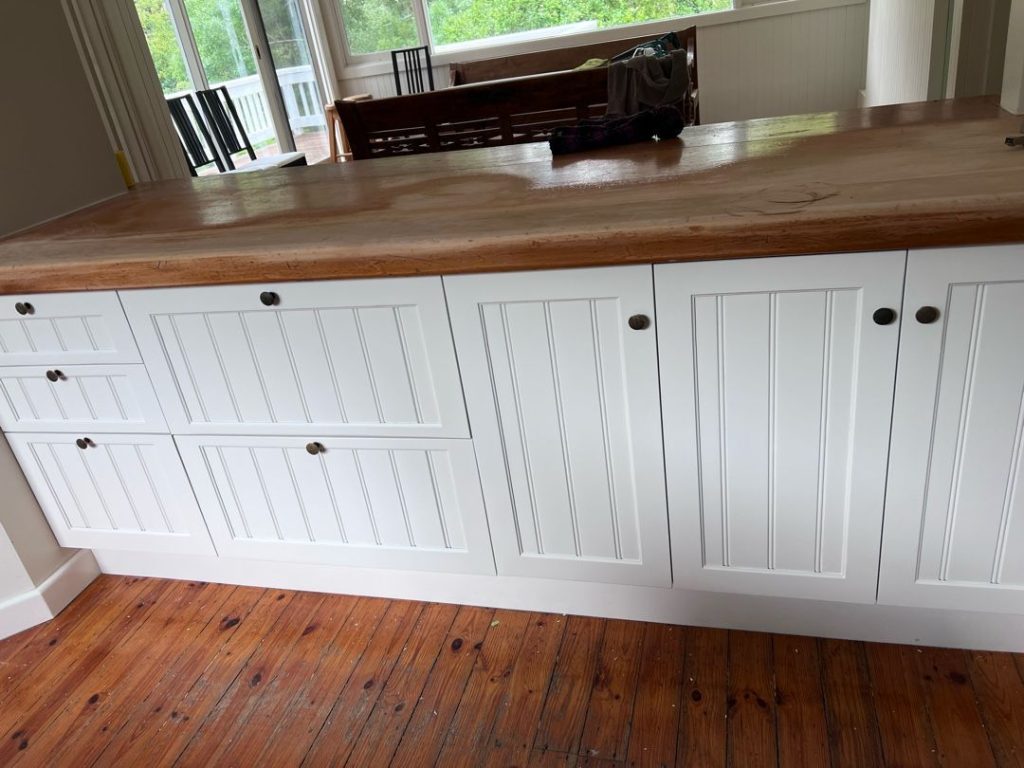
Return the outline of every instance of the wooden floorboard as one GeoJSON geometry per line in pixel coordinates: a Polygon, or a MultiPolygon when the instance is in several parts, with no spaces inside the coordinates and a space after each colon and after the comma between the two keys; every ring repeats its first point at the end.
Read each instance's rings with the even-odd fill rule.
{"type": "Polygon", "coordinates": [[[196,583],[102,576],[53,621],[0,642],[0,766],[326,766],[603,768],[693,766],[857,766],[1024,766],[1024,657],[1013,654],[899,646],[512,611],[196,583]]]}

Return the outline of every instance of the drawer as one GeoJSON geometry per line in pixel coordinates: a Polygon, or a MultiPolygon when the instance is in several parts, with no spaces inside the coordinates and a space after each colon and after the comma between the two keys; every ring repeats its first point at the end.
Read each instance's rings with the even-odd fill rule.
{"type": "Polygon", "coordinates": [[[122,300],[173,434],[263,434],[357,436],[468,437],[469,431],[440,278],[391,278],[380,279],[148,290],[121,292],[122,300]]]}
{"type": "Polygon", "coordinates": [[[6,431],[98,432],[166,432],[167,428],[145,367],[141,365],[103,365],[51,367],[19,366],[0,368],[0,426],[6,431]]]}
{"type": "Polygon", "coordinates": [[[199,554],[216,554],[172,439],[161,435],[94,435],[80,449],[74,436],[36,433],[18,433],[7,437],[59,543],[66,547],[199,554]]]}
{"type": "Polygon", "coordinates": [[[108,291],[52,294],[14,295],[0,297],[0,366],[23,365],[50,365],[136,363],[140,361],[139,354],[116,293],[108,291]]]}
{"type": "Polygon", "coordinates": [[[319,438],[316,444],[304,438],[279,438],[187,436],[175,438],[220,555],[251,559],[448,572],[495,573],[494,565],[472,444],[465,440],[426,440],[319,438]]]}

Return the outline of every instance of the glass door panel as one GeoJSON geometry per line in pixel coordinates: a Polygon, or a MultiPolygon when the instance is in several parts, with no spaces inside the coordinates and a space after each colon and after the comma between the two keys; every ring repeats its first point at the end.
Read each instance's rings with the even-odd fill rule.
{"type": "Polygon", "coordinates": [[[169,98],[190,92],[194,87],[188,72],[182,47],[165,0],[135,0],[136,9],[154,62],[164,95],[169,98]]]}
{"type": "Polygon", "coordinates": [[[305,152],[309,164],[324,160],[328,155],[328,141],[323,98],[308,46],[303,19],[297,0],[256,0],[264,26],[290,129],[298,152],[305,152]]]}

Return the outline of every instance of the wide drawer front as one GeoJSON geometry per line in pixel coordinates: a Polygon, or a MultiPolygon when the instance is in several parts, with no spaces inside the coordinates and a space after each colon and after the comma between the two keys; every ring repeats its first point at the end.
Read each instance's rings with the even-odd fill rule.
{"type": "Polygon", "coordinates": [[[91,437],[34,433],[20,433],[7,436],[59,543],[67,547],[175,553],[215,554],[213,547],[172,439],[162,435],[95,435],[91,437]]]}
{"type": "Polygon", "coordinates": [[[0,368],[0,426],[6,431],[116,432],[165,432],[166,425],[144,365],[103,365],[53,367],[19,366],[0,368]]]}
{"type": "Polygon", "coordinates": [[[495,573],[472,444],[466,440],[323,439],[188,436],[175,438],[217,547],[222,556],[369,567],[458,572],[495,573]]]}
{"type": "Polygon", "coordinates": [[[469,431],[440,278],[381,279],[133,291],[122,293],[125,308],[173,433],[178,434],[264,434],[357,436],[468,437],[469,431]]]}
{"type": "Polygon", "coordinates": [[[10,296],[0,297],[0,366],[23,365],[51,365],[135,363],[140,361],[139,354],[116,293],[110,291],[10,296]]]}

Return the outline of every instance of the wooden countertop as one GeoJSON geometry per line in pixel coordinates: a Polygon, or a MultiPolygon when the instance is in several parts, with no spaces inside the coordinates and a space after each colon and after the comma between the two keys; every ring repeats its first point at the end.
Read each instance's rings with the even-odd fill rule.
{"type": "Polygon", "coordinates": [[[553,159],[545,143],[146,184],[124,195],[0,241],[0,293],[6,293],[492,271],[1024,241],[1024,150],[1005,147],[1004,136],[1020,131],[1020,122],[986,98],[708,125],[686,130],[680,140],[630,146],[553,159]]]}

